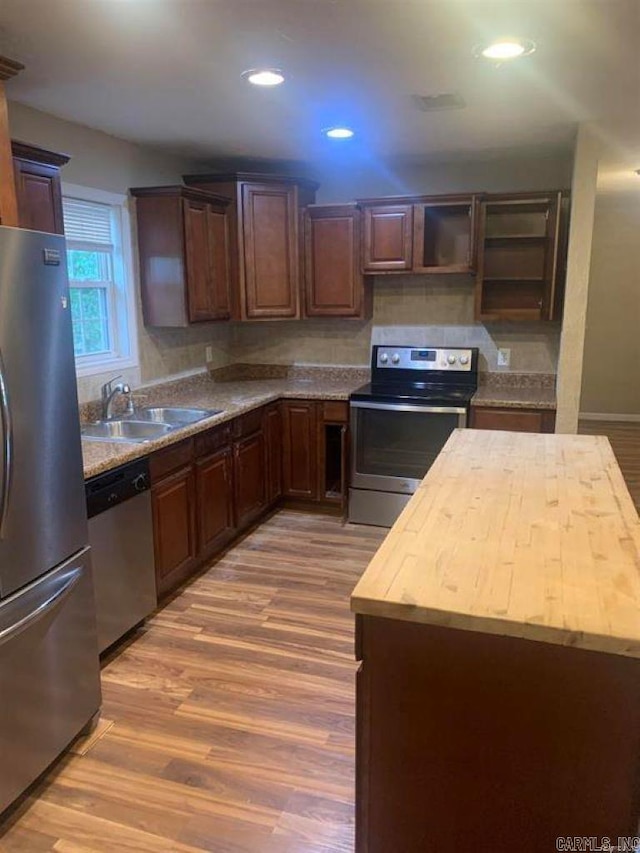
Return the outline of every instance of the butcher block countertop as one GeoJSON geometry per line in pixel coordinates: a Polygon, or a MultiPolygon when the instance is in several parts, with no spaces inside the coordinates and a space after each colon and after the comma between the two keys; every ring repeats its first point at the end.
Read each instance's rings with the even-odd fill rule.
{"type": "Polygon", "coordinates": [[[640,658],[640,522],[607,439],[599,436],[549,435],[473,430],[456,430],[385,540],[353,592],[351,606],[357,613],[539,641],[640,658]]]}

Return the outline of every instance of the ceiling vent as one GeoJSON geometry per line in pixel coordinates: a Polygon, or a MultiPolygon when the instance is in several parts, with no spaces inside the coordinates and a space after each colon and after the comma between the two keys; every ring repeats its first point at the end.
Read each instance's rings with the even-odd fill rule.
{"type": "Polygon", "coordinates": [[[412,99],[417,109],[424,112],[429,112],[447,110],[462,109],[466,107],[466,103],[463,97],[458,93],[452,92],[426,96],[418,95],[414,95],[412,99]]]}

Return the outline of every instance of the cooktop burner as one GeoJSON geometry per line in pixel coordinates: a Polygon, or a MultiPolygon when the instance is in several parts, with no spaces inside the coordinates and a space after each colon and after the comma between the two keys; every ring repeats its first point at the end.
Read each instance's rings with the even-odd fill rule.
{"type": "Polygon", "coordinates": [[[378,383],[368,383],[355,390],[351,395],[351,400],[364,401],[429,403],[435,405],[443,405],[456,403],[465,405],[469,403],[477,388],[468,386],[457,387],[440,384],[425,385],[421,387],[408,384],[378,383]]]}

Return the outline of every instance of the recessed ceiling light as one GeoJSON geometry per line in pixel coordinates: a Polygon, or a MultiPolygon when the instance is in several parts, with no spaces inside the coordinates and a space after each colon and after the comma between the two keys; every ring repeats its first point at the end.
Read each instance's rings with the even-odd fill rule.
{"type": "Polygon", "coordinates": [[[264,69],[253,69],[243,72],[242,77],[252,84],[258,86],[270,87],[279,85],[284,82],[285,77],[281,70],[276,68],[268,68],[264,69]]]}
{"type": "Polygon", "coordinates": [[[352,138],[354,135],[354,131],[346,126],[335,126],[324,129],[324,134],[329,138],[342,140],[352,138]]]}
{"type": "Polygon", "coordinates": [[[474,52],[477,56],[481,56],[488,59],[500,62],[522,57],[523,56],[529,55],[535,51],[535,43],[529,39],[525,39],[508,37],[495,40],[487,44],[478,46],[474,52]]]}

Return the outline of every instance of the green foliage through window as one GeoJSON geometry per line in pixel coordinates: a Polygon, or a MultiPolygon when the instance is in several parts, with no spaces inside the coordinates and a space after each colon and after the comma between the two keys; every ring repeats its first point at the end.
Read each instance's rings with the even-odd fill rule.
{"type": "Polygon", "coordinates": [[[107,309],[107,291],[105,287],[75,287],[71,284],[70,291],[74,348],[75,356],[94,355],[108,352],[110,348],[107,309]]]}

